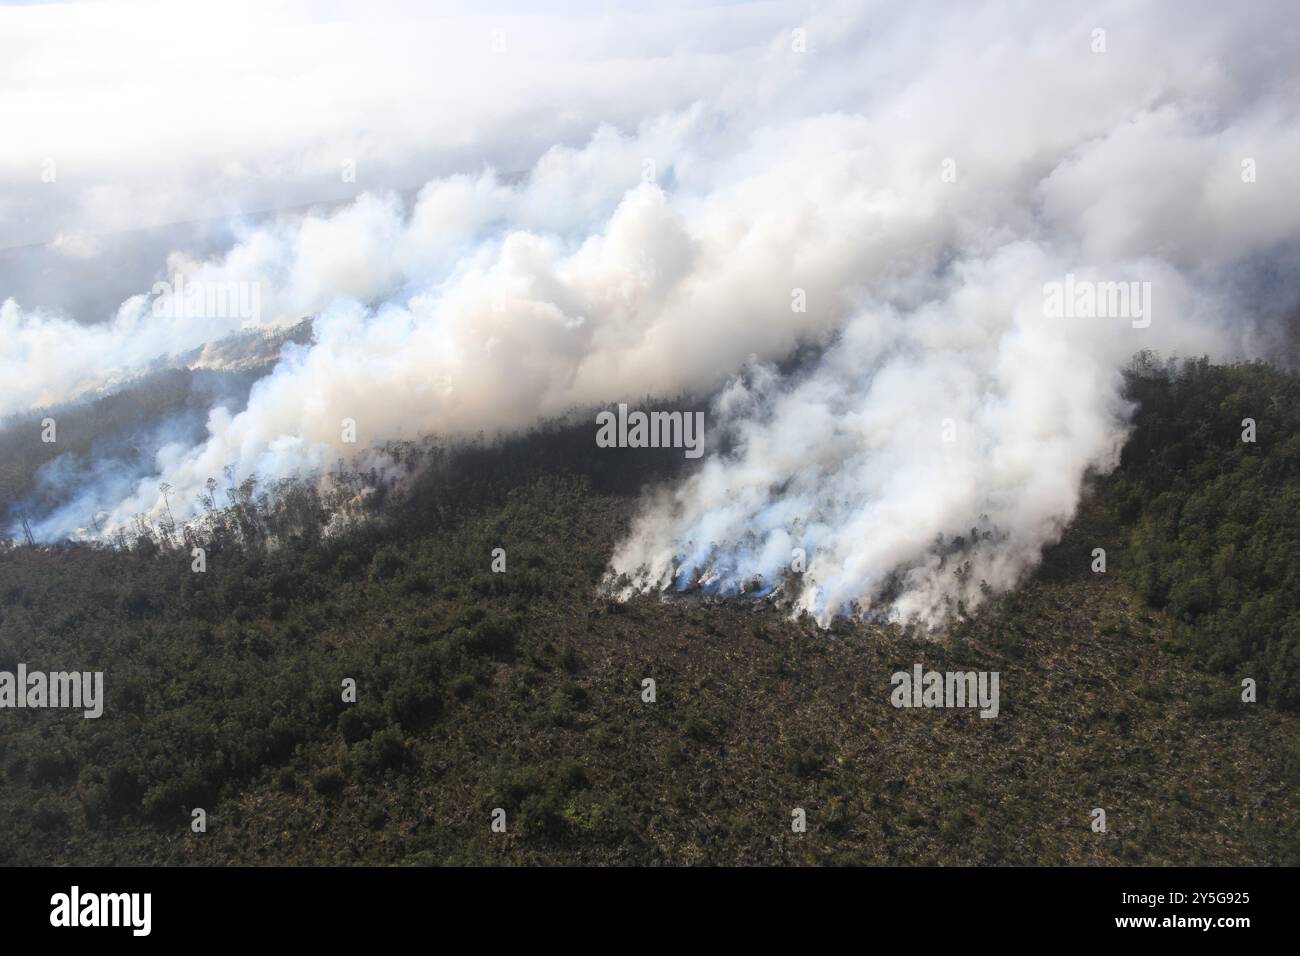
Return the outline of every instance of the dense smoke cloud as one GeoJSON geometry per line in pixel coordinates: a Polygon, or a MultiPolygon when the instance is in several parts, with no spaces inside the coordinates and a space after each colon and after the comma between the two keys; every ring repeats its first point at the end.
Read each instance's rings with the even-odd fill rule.
{"type": "MultiPolygon", "coordinates": [[[[356,448],[341,443],[341,420],[355,419],[361,445],[397,438],[508,432],[545,416],[657,394],[718,394],[707,419],[716,452],[679,486],[650,498],[612,565],[638,588],[699,582],[724,592],[781,583],[796,547],[807,553],[807,571],[790,585],[796,603],[823,618],[852,606],[933,620],[955,601],[1014,584],[1073,513],[1086,470],[1111,466],[1125,432],[1119,370],[1136,350],[1249,355],[1262,341],[1242,306],[1242,262],[1280,257],[1300,233],[1300,187],[1288,173],[1300,159],[1298,52],[1283,3],[1235,9],[1116,5],[1087,13],[1017,7],[739,8],[710,14],[715,25],[746,24],[729,47],[651,29],[641,46],[691,101],[597,128],[584,145],[568,145],[565,122],[523,179],[489,169],[431,180],[411,203],[381,190],[341,207],[240,228],[236,244],[219,256],[174,255],[165,272],[204,282],[256,282],[266,324],[316,315],[314,343],[291,347],[241,407],[213,408],[204,441],[162,443],[153,470],[100,516],[106,528],[161,510],[158,481],[170,482],[181,512],[224,467],[267,479],[320,469],[356,448]],[[1148,315],[1049,316],[1043,289],[1069,281],[1149,283],[1148,315]],[[979,540],[960,579],[934,546],[974,530],[979,540]],[[817,360],[786,377],[771,365],[805,342],[819,346],[817,360]]],[[[96,389],[152,358],[194,346],[239,326],[157,320],[145,295],[126,302],[112,325],[84,328],[7,303],[0,319],[6,344],[0,413],[96,389]]],[[[1272,273],[1280,298],[1296,294],[1295,272],[1272,273]]],[[[76,534],[87,522],[70,517],[49,534],[76,534]]]]}

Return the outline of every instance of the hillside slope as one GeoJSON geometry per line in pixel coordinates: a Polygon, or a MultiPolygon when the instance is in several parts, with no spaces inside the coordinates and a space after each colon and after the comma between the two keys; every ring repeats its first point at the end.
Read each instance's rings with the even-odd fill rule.
{"type": "Polygon", "coordinates": [[[636,504],[627,458],[584,457],[588,431],[577,428],[463,456],[374,523],[325,542],[302,541],[267,555],[229,546],[209,552],[207,573],[192,574],[187,551],[16,548],[0,556],[0,668],[103,668],[109,701],[99,721],[57,711],[6,711],[0,745],[0,863],[447,863],[1294,864],[1300,862],[1300,715],[1240,699],[1237,675],[1202,668],[1173,619],[1141,604],[1111,481],[1092,489],[1083,511],[1031,580],[935,638],[843,622],[825,632],[764,604],[642,597],[621,606],[602,596],[596,583],[636,504]],[[999,671],[1002,713],[987,721],[972,710],[899,710],[890,705],[890,673],[913,668],[999,671]],[[1110,571],[1093,574],[1090,553],[1100,543],[1110,554],[1110,571]],[[190,832],[191,808],[207,810],[207,833],[190,832]],[[343,678],[357,680],[357,704],[340,701],[343,678]],[[490,832],[490,812],[506,809],[507,833],[490,832]],[[507,572],[491,573],[491,550],[505,548],[507,572]],[[1106,809],[1107,833],[1090,830],[1094,807],[1106,809]],[[807,833],[790,832],[794,808],[807,812],[807,833]],[[643,678],[656,680],[657,701],[641,701],[643,678]]]}

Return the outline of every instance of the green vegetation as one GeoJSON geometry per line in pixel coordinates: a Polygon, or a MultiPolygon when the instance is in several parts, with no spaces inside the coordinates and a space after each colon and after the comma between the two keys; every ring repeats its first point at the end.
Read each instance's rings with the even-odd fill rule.
{"type": "Polygon", "coordinates": [[[422,479],[401,493],[383,486],[351,531],[322,535],[329,502],[296,482],[268,491],[229,479],[211,489],[205,574],[192,573],[188,549],[170,529],[148,529],[131,548],[12,548],[0,553],[0,669],[104,669],[107,703],[99,721],[66,711],[0,710],[0,863],[700,863],[1043,864],[1300,863],[1300,716],[1294,714],[1296,533],[1297,378],[1255,366],[1161,370],[1143,362],[1131,378],[1142,407],[1121,471],[1097,484],[1071,528],[1029,583],[956,623],[941,640],[846,621],[824,632],[763,603],[644,598],[615,605],[596,587],[612,547],[626,528],[642,484],[681,468],[681,456],[593,449],[590,428],[550,426],[496,447],[422,451],[422,479]],[[993,721],[971,712],[894,710],[888,675],[919,661],[928,668],[1000,671],[1003,712],[993,721]],[[1090,549],[1101,544],[1117,557],[1107,575],[1090,573],[1090,549]],[[1264,705],[1241,703],[1239,676],[1256,676],[1264,705]],[[1241,417],[1258,420],[1260,443],[1239,449],[1241,417]],[[1108,834],[1090,832],[1090,809],[1107,808],[1108,834]],[[190,832],[191,808],[207,809],[208,833],[190,832]],[[794,807],[807,811],[808,833],[790,832],[794,807]],[[642,678],[656,679],[657,702],[641,702],[642,678]],[[507,833],[490,832],[490,813],[506,810],[507,833]],[[506,550],[507,573],[491,573],[491,552],[506,550]],[[342,702],[344,679],[356,680],[357,703],[342,702]]]}
{"type": "Polygon", "coordinates": [[[1162,369],[1147,359],[1134,365],[1129,388],[1140,409],[1111,492],[1122,517],[1136,523],[1126,568],[1141,599],[1175,619],[1180,641],[1197,663],[1224,675],[1257,679],[1261,700],[1292,711],[1300,710],[1300,378],[1261,364],[1216,367],[1202,360],[1162,369]],[[1255,421],[1255,442],[1242,441],[1246,418],[1255,421]]]}

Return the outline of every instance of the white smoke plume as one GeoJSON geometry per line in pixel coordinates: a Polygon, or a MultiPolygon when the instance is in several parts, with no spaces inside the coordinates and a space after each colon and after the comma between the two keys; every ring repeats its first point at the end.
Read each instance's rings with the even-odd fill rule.
{"type": "MultiPolygon", "coordinates": [[[[167,268],[199,278],[258,282],[268,323],[316,315],[314,343],[290,347],[242,408],[213,408],[204,442],[164,444],[151,474],[106,509],[104,528],[162,511],[158,482],[170,482],[174,512],[226,468],[267,479],[319,470],[356,449],[341,443],[340,421],[355,419],[361,444],[430,434],[506,433],[545,416],[657,394],[718,394],[707,420],[715,451],[695,474],[649,501],[612,563],[637,588],[701,583],[724,592],[779,584],[797,547],[808,557],[792,596],[820,619],[853,608],[928,619],[1018,580],[1073,514],[1086,470],[1111,466],[1125,431],[1119,370],[1136,350],[1242,356],[1263,348],[1233,280],[1244,262],[1279,259],[1300,235],[1300,186],[1289,173],[1300,160],[1300,48],[1284,5],[1168,4],[1041,9],[1013,4],[731,8],[711,22],[746,24],[737,41],[700,54],[700,43],[657,24],[644,47],[688,101],[597,127],[583,146],[565,145],[570,123],[521,179],[489,169],[431,180],[410,204],[382,190],[341,207],[245,228],[227,253],[199,260],[177,253],[167,268]],[[1047,316],[1043,288],[1070,275],[1081,281],[1150,283],[1150,321],[1047,316]],[[935,542],[971,534],[981,538],[961,579],[937,557],[935,542]],[[817,346],[817,359],[784,376],[773,365],[804,343],[817,346]]],[[[222,330],[156,326],[142,297],[124,304],[115,325],[83,328],[7,304],[0,320],[7,344],[0,413],[68,397],[155,355],[191,347],[222,330]],[[54,357],[38,344],[73,342],[54,357]]],[[[1279,294],[1295,294],[1294,270],[1284,273],[1279,294]]]]}

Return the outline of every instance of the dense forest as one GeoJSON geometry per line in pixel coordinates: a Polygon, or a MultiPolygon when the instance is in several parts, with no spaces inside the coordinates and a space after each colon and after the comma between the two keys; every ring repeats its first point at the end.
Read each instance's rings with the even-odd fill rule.
{"type": "Polygon", "coordinates": [[[1128,564],[1132,587],[1145,603],[1168,614],[1180,625],[1176,631],[1197,664],[1227,675],[1253,676],[1259,683],[1262,700],[1293,711],[1300,709],[1300,378],[1262,364],[1223,367],[1201,360],[1163,369],[1147,358],[1134,364],[1129,376],[1130,393],[1141,409],[1118,471],[1110,481],[1120,517],[1134,526],[1128,564]]]}
{"type": "MultiPolygon", "coordinates": [[[[401,447],[419,478],[399,487],[340,471],[333,496],[299,481],[267,488],[244,476],[214,476],[198,529],[142,526],[110,546],[6,547],[0,553],[0,669],[104,670],[107,701],[102,719],[59,710],[0,711],[0,863],[37,863],[1025,863],[1300,863],[1300,546],[1300,378],[1262,365],[1159,364],[1144,356],[1128,372],[1135,419],[1119,470],[1092,481],[1080,514],[1031,579],[934,635],[845,620],[825,631],[765,601],[708,602],[696,594],[612,602],[599,584],[642,488],[683,467],[680,453],[595,450],[590,426],[554,423],[499,444],[401,447]],[[1003,713],[989,722],[970,711],[911,712],[889,706],[890,673],[919,662],[934,668],[999,670],[1003,713]],[[375,485],[345,530],[323,534],[328,516],[362,484],[375,485]],[[1115,556],[1104,575],[1089,567],[1096,546],[1115,556]],[[1241,678],[1258,681],[1259,704],[1241,702],[1241,678]],[[1108,810],[1107,833],[1089,828],[1094,807],[1108,810]],[[206,548],[206,572],[191,570],[192,545],[206,548]],[[791,832],[792,808],[807,812],[807,833],[791,832]],[[506,810],[506,833],[489,828],[493,809],[506,810]],[[206,810],[206,833],[191,830],[193,809],[206,810]],[[1242,442],[1244,418],[1256,421],[1256,441],[1242,442]],[[656,701],[642,699],[644,678],[656,681],[656,701]],[[344,701],[344,681],[356,681],[356,703],[344,701]]],[[[27,495],[35,485],[12,458],[4,480],[27,495]]]]}

